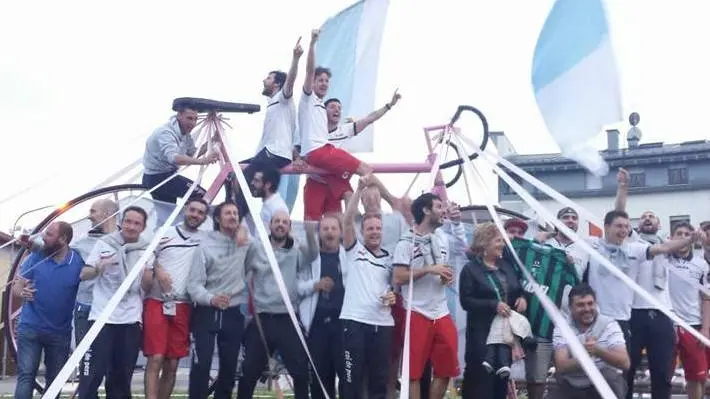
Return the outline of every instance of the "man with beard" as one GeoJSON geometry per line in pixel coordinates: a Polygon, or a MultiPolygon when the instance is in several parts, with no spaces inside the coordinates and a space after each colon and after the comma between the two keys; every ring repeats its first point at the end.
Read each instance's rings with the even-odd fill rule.
{"type": "Polygon", "coordinates": [[[15,397],[19,399],[30,399],[33,395],[34,385],[41,358],[44,352],[45,374],[47,385],[51,384],[68,358],[71,344],[72,314],[80,279],[80,275],[84,262],[78,251],[68,248],[73,234],[71,225],[65,222],[54,222],[48,226],[43,235],[44,246],[42,250],[31,253],[20,266],[20,275],[13,282],[13,293],[23,298],[22,313],[17,328],[17,356],[18,374],[15,397]]]}
{"type": "Polygon", "coordinates": [[[257,198],[262,198],[263,203],[260,215],[262,221],[267,228],[272,222],[273,215],[278,211],[282,211],[288,214],[289,210],[285,202],[278,191],[277,192],[281,175],[278,169],[271,166],[261,165],[254,168],[254,173],[250,183],[253,196],[257,198]]]}
{"type": "Polygon", "coordinates": [[[447,305],[446,286],[452,284],[454,279],[453,270],[448,264],[447,248],[440,241],[434,230],[441,226],[444,212],[443,204],[439,196],[426,192],[413,201],[412,208],[414,223],[413,228],[402,236],[395,249],[393,260],[393,284],[401,285],[406,307],[411,307],[410,382],[410,393],[413,398],[420,398],[420,382],[427,360],[431,360],[434,378],[430,391],[430,398],[435,399],[443,399],[449,380],[456,377],[460,374],[457,355],[457,331],[447,305]],[[411,304],[406,303],[411,272],[413,281],[413,295],[411,304]]]}
{"type": "MultiPolygon", "coordinates": [[[[675,337],[673,321],[640,296],[635,293],[629,322],[631,335],[629,346],[631,364],[627,378],[629,389],[628,399],[632,398],[633,389],[636,371],[641,362],[643,350],[646,350],[651,378],[651,391],[653,397],[669,397],[671,390],[673,351],[675,337]]],[[[668,273],[663,261],[664,256],[657,256],[642,263],[635,278],[636,282],[667,308],[672,307],[668,286],[668,273]]],[[[652,211],[646,211],[641,214],[637,231],[631,230],[629,240],[652,245],[663,243],[663,238],[659,235],[660,221],[652,211]]],[[[629,173],[621,167],[617,175],[618,185],[615,210],[625,211],[628,194],[629,173]]]]}
{"type": "MultiPolygon", "coordinates": [[[[300,149],[298,145],[299,140],[296,136],[296,111],[293,99],[293,89],[298,70],[298,64],[303,52],[299,39],[293,50],[293,55],[291,64],[288,74],[278,70],[271,71],[263,81],[263,87],[262,94],[268,98],[261,140],[258,145],[256,154],[251,158],[241,162],[249,164],[244,170],[245,177],[247,182],[251,181],[257,169],[266,166],[280,169],[290,164],[292,159],[300,164],[300,149]]],[[[226,185],[227,201],[231,199],[234,192],[238,192],[236,198],[243,219],[247,214],[248,209],[243,195],[237,186],[232,186],[235,179],[234,173],[231,173],[226,185]]]]}
{"type": "Polygon", "coordinates": [[[179,360],[189,354],[189,324],[192,305],[187,294],[187,281],[195,251],[203,234],[197,229],[205,221],[209,205],[203,198],[195,197],[188,200],[184,208],[184,219],[182,224],[168,230],[160,240],[155,252],[154,262],[147,265],[142,280],[142,287],[146,294],[143,317],[143,351],[148,360],[145,372],[145,394],[148,399],[169,399],[173,389],[179,360]]]}
{"type": "MultiPolygon", "coordinates": [[[[104,235],[112,233],[117,230],[117,215],[119,208],[117,204],[109,199],[99,199],[92,204],[90,208],[89,219],[92,223],[92,227],[87,236],[72,244],[72,247],[78,251],[84,259],[88,258],[97,241],[104,235]]],[[[78,345],[88,331],[90,325],[88,317],[90,313],[92,301],[92,295],[94,280],[84,280],[80,283],[76,298],[76,302],[74,314],[74,324],[75,342],[78,345]]]]}
{"type": "MultiPolygon", "coordinates": [[[[78,394],[80,398],[98,398],[98,388],[106,375],[106,397],[130,397],[132,376],[140,348],[141,338],[141,327],[143,304],[139,279],[135,279],[104,325],[80,364],[80,380],[78,394]]],[[[133,268],[143,268],[144,264],[136,264],[149,244],[139,237],[146,227],[147,213],[141,207],[131,206],[125,209],[122,215],[121,230],[104,236],[98,240],[81,272],[82,279],[95,279],[93,290],[93,300],[89,319],[92,323],[99,318],[110,300],[133,268]]]]}
{"type": "MultiPolygon", "coordinates": [[[[307,356],[290,319],[286,305],[279,290],[275,276],[269,263],[246,264],[247,270],[252,272],[253,300],[255,317],[245,332],[245,353],[242,365],[243,374],[238,383],[238,399],[249,399],[253,397],[254,390],[262,371],[277,350],[293,380],[294,395],[296,399],[309,399],[309,365],[307,356]]],[[[291,236],[291,221],[287,211],[277,210],[273,214],[270,224],[270,241],[292,305],[298,305],[298,287],[297,278],[299,271],[309,268],[318,255],[318,247],[315,236],[315,227],[311,222],[306,226],[308,243],[301,244],[291,236]]]]}
{"type": "Polygon", "coordinates": [[[192,312],[190,330],[193,339],[195,355],[191,367],[189,381],[189,398],[202,399],[208,397],[208,389],[215,342],[218,342],[219,369],[214,396],[217,399],[231,398],[235,382],[238,357],[244,326],[244,317],[239,307],[245,302],[244,290],[246,265],[254,265],[267,262],[263,254],[263,250],[253,243],[239,243],[240,218],[236,204],[226,202],[216,206],[213,212],[214,230],[204,235],[195,250],[190,267],[187,286],[188,294],[195,305],[192,312]]]}
{"type": "MultiPolygon", "coordinates": [[[[339,383],[338,392],[342,394],[345,379],[343,359],[343,332],[341,322],[339,318],[342,308],[345,289],[344,284],[347,274],[347,264],[345,251],[340,242],[342,231],[340,214],[325,214],[321,220],[319,226],[320,253],[309,269],[305,268],[299,277],[298,289],[300,298],[299,311],[304,328],[308,336],[308,346],[320,378],[329,397],[335,398],[335,381],[337,376],[339,383]]],[[[325,398],[317,378],[311,377],[311,396],[316,399],[325,398]]]]}
{"type": "Polygon", "coordinates": [[[361,224],[362,242],[357,239],[354,216],[362,193],[367,184],[369,175],[359,180],[357,189],[347,207],[344,219],[344,245],[346,249],[348,276],[342,311],[340,317],[343,326],[344,364],[346,379],[341,396],[346,399],[367,397],[371,399],[385,399],[387,391],[388,368],[382,366],[388,364],[394,322],[390,308],[396,302],[390,279],[391,255],[381,247],[383,222],[379,213],[367,213],[363,216],[361,224]]]}
{"type": "MultiPolygon", "coordinates": [[[[582,249],[570,238],[560,232],[556,228],[549,232],[542,232],[535,238],[539,241],[551,246],[564,250],[570,259],[574,264],[578,274],[578,278],[582,279],[587,266],[588,256],[586,252],[582,249]]],[[[568,228],[576,233],[579,227],[579,219],[577,211],[570,207],[564,207],[557,212],[557,219],[563,223],[568,228]]]]}
{"type": "MultiPolygon", "coordinates": [[[[616,396],[621,398],[626,390],[626,386],[621,372],[628,369],[630,361],[626,348],[624,335],[615,319],[597,313],[596,296],[594,289],[583,283],[574,287],[569,293],[569,300],[571,312],[570,326],[582,342],[588,353],[616,396]]],[[[555,372],[557,383],[550,388],[549,399],[590,398],[600,398],[599,394],[584,370],[580,366],[578,361],[571,353],[569,349],[569,343],[562,335],[559,328],[555,328],[553,337],[555,372]]]]}

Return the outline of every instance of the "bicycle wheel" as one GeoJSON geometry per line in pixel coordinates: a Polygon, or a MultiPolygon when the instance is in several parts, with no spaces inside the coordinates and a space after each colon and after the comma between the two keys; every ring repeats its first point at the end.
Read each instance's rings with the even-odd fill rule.
{"type": "MultiPolygon", "coordinates": [[[[461,163],[457,167],[453,177],[450,180],[446,181],[446,175],[442,169],[440,169],[443,177],[445,181],[445,187],[449,188],[458,182],[461,177],[463,173],[463,164],[461,163]]],[[[452,149],[457,161],[461,158],[461,154],[458,147],[453,143],[447,140],[446,146],[451,148],[446,148],[440,152],[443,156],[443,161],[446,161],[450,149],[452,149]]],[[[449,162],[444,162],[445,164],[449,162]]]]}
{"type": "MultiPolygon", "coordinates": [[[[108,198],[114,200],[122,208],[128,204],[135,201],[135,205],[142,206],[150,215],[156,213],[156,207],[152,204],[152,200],[149,196],[136,200],[139,196],[145,192],[146,188],[138,184],[125,184],[106,187],[91,191],[67,202],[64,206],[56,209],[41,221],[33,230],[32,234],[40,233],[53,221],[63,220],[72,224],[74,231],[74,237],[73,241],[81,238],[91,229],[91,223],[87,217],[91,203],[101,198],[108,198]]],[[[5,326],[5,335],[11,357],[17,362],[17,350],[16,329],[23,301],[12,293],[8,286],[3,295],[3,304],[2,319],[5,326]]],[[[28,252],[23,248],[19,252],[13,261],[7,281],[9,286],[19,274],[19,266],[28,252]]],[[[35,380],[35,390],[43,393],[45,388],[43,381],[35,380]]],[[[150,225],[145,228],[148,232],[150,225]]]]}
{"type": "MultiPolygon", "coordinates": [[[[489,127],[488,122],[485,116],[481,111],[474,107],[465,105],[460,105],[451,121],[451,125],[457,122],[464,111],[468,111],[474,114],[480,120],[482,133],[481,143],[479,149],[484,152],[489,141],[489,127]]],[[[446,162],[440,165],[440,169],[443,170],[458,165],[462,165],[465,160],[461,157],[452,161],[446,162]]],[[[478,153],[473,153],[467,156],[470,161],[478,157],[478,153]]]]}

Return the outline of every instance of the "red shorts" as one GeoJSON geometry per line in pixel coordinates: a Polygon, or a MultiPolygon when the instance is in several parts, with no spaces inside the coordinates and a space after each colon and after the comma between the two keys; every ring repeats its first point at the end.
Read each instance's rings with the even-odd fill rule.
{"type": "Polygon", "coordinates": [[[162,355],[168,358],[177,359],[187,356],[189,353],[189,326],[191,310],[191,304],[187,303],[176,303],[176,316],[167,316],[163,314],[163,304],[161,301],[151,298],[144,300],[144,309],[143,318],[144,328],[143,351],[145,356],[162,355]]]}
{"type": "Polygon", "coordinates": [[[310,165],[323,169],[331,173],[333,176],[342,180],[349,180],[352,175],[356,172],[360,164],[359,160],[346,151],[335,147],[331,144],[327,144],[307,154],[305,161],[310,165]]]}
{"type": "Polygon", "coordinates": [[[458,359],[457,330],[450,314],[436,320],[431,320],[412,310],[411,315],[410,344],[410,380],[417,380],[421,379],[427,360],[431,361],[434,377],[445,378],[454,378],[460,375],[458,359]]]}
{"type": "Polygon", "coordinates": [[[404,337],[406,321],[406,310],[403,305],[403,299],[401,294],[396,294],[396,303],[392,306],[391,311],[394,321],[393,335],[391,345],[391,358],[395,363],[392,364],[399,364],[399,359],[402,353],[402,349],[404,344],[404,337]]]}
{"type": "Polygon", "coordinates": [[[340,181],[340,183],[333,183],[332,178],[330,183],[326,184],[318,182],[308,177],[304,189],[304,220],[319,221],[322,216],[327,213],[342,213],[341,201],[345,193],[353,191],[348,181],[340,181]]]}
{"type": "Polygon", "coordinates": [[[710,359],[710,349],[706,348],[700,341],[684,329],[680,327],[676,327],[676,332],[678,339],[675,350],[676,354],[679,354],[681,362],[683,366],[686,381],[705,382],[707,378],[708,366],[708,359],[710,359]]]}

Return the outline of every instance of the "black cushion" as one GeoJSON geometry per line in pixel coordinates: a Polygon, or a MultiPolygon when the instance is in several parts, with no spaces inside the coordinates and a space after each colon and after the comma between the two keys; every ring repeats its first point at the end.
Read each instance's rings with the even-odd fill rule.
{"type": "Polygon", "coordinates": [[[190,108],[199,113],[216,112],[247,113],[251,114],[260,111],[260,105],[253,104],[226,102],[200,98],[185,97],[174,99],[172,109],[176,111],[181,108],[190,108]]]}

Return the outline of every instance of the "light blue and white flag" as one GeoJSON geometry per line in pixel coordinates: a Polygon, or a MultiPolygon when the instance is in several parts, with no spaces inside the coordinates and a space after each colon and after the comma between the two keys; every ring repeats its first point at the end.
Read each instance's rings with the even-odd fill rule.
{"type": "Polygon", "coordinates": [[[604,125],[622,121],[622,111],[619,76],[609,35],[608,21],[602,0],[557,0],[550,11],[538,40],[534,54],[532,69],[532,83],[538,106],[549,130],[564,156],[577,162],[597,176],[607,175],[609,167],[590,141],[599,134],[604,125]]]}
{"type": "MultiPolygon", "coordinates": [[[[321,32],[316,49],[316,57],[317,65],[330,68],[333,73],[327,98],[337,98],[341,101],[343,118],[350,117],[357,119],[365,116],[374,110],[380,50],[384,29],[389,0],[361,0],[328,19],[321,27],[321,32]]],[[[350,140],[342,148],[354,153],[374,151],[373,127],[371,126],[350,140]]]]}

